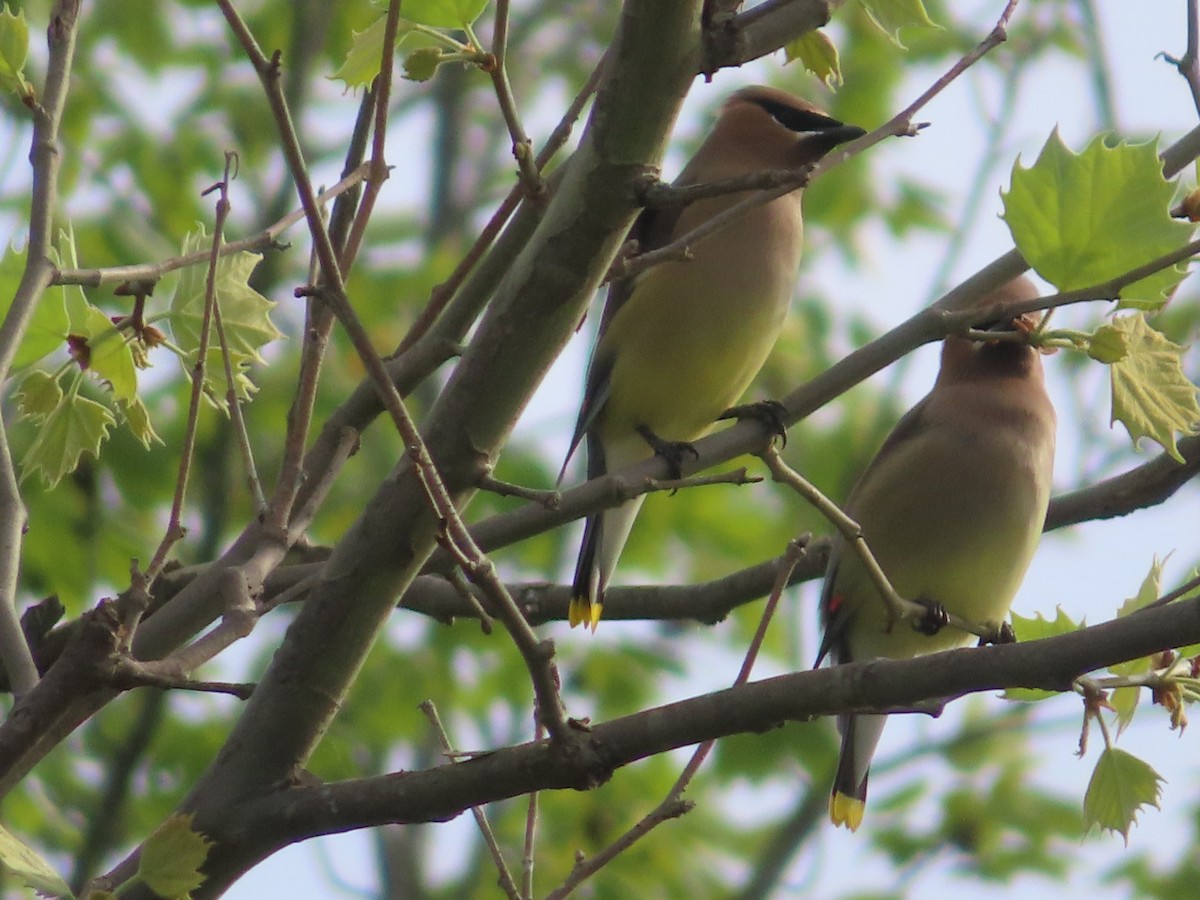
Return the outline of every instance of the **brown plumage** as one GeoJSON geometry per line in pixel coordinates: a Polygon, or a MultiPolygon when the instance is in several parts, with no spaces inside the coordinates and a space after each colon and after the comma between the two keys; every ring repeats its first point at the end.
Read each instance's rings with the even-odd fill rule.
{"type": "MultiPolygon", "coordinates": [[[[931,392],[901,419],[861,477],[844,507],[862,528],[867,543],[896,590],[905,598],[936,603],[972,623],[998,625],[1004,620],[1040,539],[1050,494],[1055,438],[1055,411],[1045,390],[1040,352],[1025,343],[973,341],[952,336],[943,343],[940,373],[931,392]]],[[[873,658],[905,658],[969,643],[972,635],[947,627],[931,637],[901,623],[888,631],[884,604],[860,563],[840,539],[835,542],[820,602],[826,629],[820,656],[830,653],[836,663],[873,658]]],[[[842,716],[842,750],[830,804],[832,820],[856,830],[864,812],[869,762],[885,722],[885,716],[842,716]]],[[[1021,277],[997,291],[992,300],[1036,298],[1033,283],[1021,277]]]]}
{"type": "MultiPolygon", "coordinates": [[[[567,459],[586,435],[589,479],[652,457],[644,431],[670,442],[690,442],[705,433],[723,411],[738,400],[765,361],[779,334],[795,285],[802,239],[800,190],[755,208],[694,248],[691,260],[665,262],[611,289],[601,333],[589,370],[585,395],[567,459]]],[[[727,100],[711,132],[676,181],[678,185],[705,183],[777,168],[798,167],[819,159],[835,146],[862,134],[862,129],[842,125],[807,102],[770,87],[752,87],[738,91],[727,100]]],[[[576,571],[569,622],[595,628],[601,613],[604,592],[641,504],[641,497],[588,518],[576,571]]],[[[678,211],[646,211],[633,231],[645,252],[672,241],[748,195],[741,193],[700,200],[678,211]]]]}

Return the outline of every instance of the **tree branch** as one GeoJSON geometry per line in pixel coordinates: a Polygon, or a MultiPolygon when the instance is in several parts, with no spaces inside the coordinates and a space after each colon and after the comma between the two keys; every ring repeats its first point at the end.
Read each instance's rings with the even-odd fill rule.
{"type": "Polygon", "coordinates": [[[319,786],[283,789],[267,797],[242,803],[208,833],[218,841],[206,865],[217,885],[245,865],[246,858],[261,859],[282,846],[317,835],[385,824],[446,821],[470,807],[542,790],[589,790],[603,783],[620,767],[667,751],[734,734],[763,732],[785,722],[802,722],[847,711],[866,712],[909,710],[969,694],[1019,687],[1068,692],[1076,678],[1097,669],[1200,640],[1200,599],[1146,611],[1058,637],[1025,643],[953,650],[900,661],[874,660],[779,676],[658,707],[593,726],[578,753],[559,753],[545,741],[496,750],[467,761],[425,770],[319,786]]]}

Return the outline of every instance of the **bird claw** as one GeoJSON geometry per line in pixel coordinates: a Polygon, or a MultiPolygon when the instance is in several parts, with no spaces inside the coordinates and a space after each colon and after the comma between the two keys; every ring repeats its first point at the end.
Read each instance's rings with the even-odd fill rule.
{"type": "Polygon", "coordinates": [[[646,426],[639,426],[637,430],[656,455],[666,462],[670,470],[671,477],[676,480],[683,478],[683,465],[685,457],[690,455],[694,459],[699,459],[699,454],[691,442],[683,441],[671,441],[660,438],[646,426]]]}
{"type": "Polygon", "coordinates": [[[1010,623],[1004,622],[997,626],[990,626],[990,632],[986,635],[980,636],[978,646],[984,646],[988,644],[1010,644],[1016,642],[1016,635],[1010,623]]]}
{"type": "Polygon", "coordinates": [[[934,636],[949,624],[949,615],[945,607],[939,602],[926,599],[917,599],[916,602],[925,608],[925,613],[919,618],[913,621],[912,626],[914,630],[927,636],[934,636]]]}
{"type": "Polygon", "coordinates": [[[774,400],[764,400],[758,402],[730,407],[719,416],[717,420],[736,419],[754,419],[761,423],[771,436],[780,438],[782,448],[787,446],[787,436],[785,419],[787,412],[786,408],[781,402],[774,400]]]}

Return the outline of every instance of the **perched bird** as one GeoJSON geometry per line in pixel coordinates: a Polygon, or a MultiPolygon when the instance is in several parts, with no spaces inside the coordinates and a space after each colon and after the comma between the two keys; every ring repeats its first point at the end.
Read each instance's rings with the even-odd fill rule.
{"type": "MultiPolygon", "coordinates": [[[[844,509],[860,525],[867,544],[899,595],[960,617],[975,624],[997,626],[1004,620],[1040,539],[1049,501],[1057,419],[1045,389],[1040,352],[1025,342],[979,342],[952,335],[943,343],[940,371],[932,391],[899,421],[852,491],[844,509]]],[[[837,663],[876,658],[905,658],[963,645],[974,636],[948,626],[931,635],[901,624],[890,629],[885,604],[856,556],[839,537],[832,551],[820,601],[825,630],[817,665],[828,652],[837,663]]],[[[887,717],[880,715],[840,716],[841,750],[829,808],[832,821],[856,831],[864,814],[869,764],[887,717]]],[[[999,301],[1036,298],[1035,286],[1023,277],[1008,283],[988,299],[999,301]]],[[[997,325],[1027,330],[1039,321],[1035,316],[997,325]]]]}
{"type": "MultiPolygon", "coordinates": [[[[795,286],[802,241],[800,190],[751,210],[708,239],[693,245],[690,260],[665,262],[611,288],[599,338],[587,375],[585,394],[567,460],[586,435],[589,479],[649,458],[657,452],[668,455],[704,434],[723,411],[738,399],[765,362],[780,332],[795,286]]],[[[777,89],[759,86],[739,90],[726,101],[714,127],[674,184],[691,185],[813,163],[840,144],[864,134],[862,129],[841,124],[805,101],[777,89]]],[[[575,576],[569,618],[572,627],[581,623],[595,629],[601,615],[604,593],[643,499],[638,498],[588,518],[575,576]]],[[[697,201],[681,209],[645,211],[631,233],[643,252],[663,246],[748,196],[745,191],[697,201]]]]}

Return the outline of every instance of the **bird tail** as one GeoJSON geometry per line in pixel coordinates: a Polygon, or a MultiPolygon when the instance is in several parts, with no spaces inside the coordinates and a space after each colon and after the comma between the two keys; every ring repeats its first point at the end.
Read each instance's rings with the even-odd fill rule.
{"type": "Polygon", "coordinates": [[[583,624],[594,632],[601,616],[603,604],[603,588],[596,563],[601,525],[601,513],[587,518],[583,538],[577,562],[568,614],[570,628],[583,624]]]}
{"type": "Polygon", "coordinates": [[[605,591],[643,500],[644,494],[614,509],[604,511],[588,518],[577,562],[568,614],[569,624],[573,627],[582,624],[595,632],[602,614],[605,591]]]}
{"type": "Polygon", "coordinates": [[[838,718],[842,734],[841,750],[829,805],[830,818],[835,826],[844,826],[855,832],[861,824],[864,815],[870,762],[883,730],[886,717],[877,715],[853,715],[838,718]]]}

